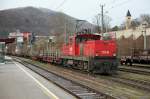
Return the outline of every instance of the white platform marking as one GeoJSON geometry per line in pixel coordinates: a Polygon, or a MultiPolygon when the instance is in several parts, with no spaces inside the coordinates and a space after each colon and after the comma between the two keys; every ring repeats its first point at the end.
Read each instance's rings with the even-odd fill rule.
{"type": "Polygon", "coordinates": [[[15,62],[13,63],[16,64],[17,68],[18,67],[24,72],[38,84],[45,94],[47,94],[50,98],[51,99],[59,99],[57,96],[48,89],[35,78],[23,68],[21,66],[15,62]]]}

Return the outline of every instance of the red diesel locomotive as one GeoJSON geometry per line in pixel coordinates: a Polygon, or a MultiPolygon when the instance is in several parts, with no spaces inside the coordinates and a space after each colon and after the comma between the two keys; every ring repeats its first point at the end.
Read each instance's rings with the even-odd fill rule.
{"type": "Polygon", "coordinates": [[[117,55],[117,46],[116,41],[112,39],[108,36],[106,37],[108,38],[102,38],[102,36],[98,34],[76,34],[76,35],[69,38],[69,42],[68,44],[64,44],[61,50],[61,63],[65,66],[70,66],[73,68],[75,68],[90,72],[94,73],[98,73],[111,74],[116,72],[117,70],[118,65],[117,58],[116,53],[117,55]]]}

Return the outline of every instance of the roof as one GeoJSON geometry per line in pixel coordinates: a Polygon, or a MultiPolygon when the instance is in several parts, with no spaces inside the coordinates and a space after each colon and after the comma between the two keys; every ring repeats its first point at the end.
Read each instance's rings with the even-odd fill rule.
{"type": "Polygon", "coordinates": [[[128,10],[126,17],[127,15],[127,17],[130,16],[131,17],[130,11],[128,10]]]}
{"type": "Polygon", "coordinates": [[[7,38],[9,34],[9,32],[0,32],[0,38],[7,38]]]}
{"type": "Polygon", "coordinates": [[[15,38],[0,38],[0,42],[5,42],[6,44],[15,42],[15,38]]]}

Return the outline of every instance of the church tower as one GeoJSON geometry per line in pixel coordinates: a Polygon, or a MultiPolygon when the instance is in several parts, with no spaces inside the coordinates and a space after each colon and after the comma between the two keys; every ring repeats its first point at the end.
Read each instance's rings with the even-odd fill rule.
{"type": "Polygon", "coordinates": [[[129,9],[126,16],[126,29],[129,29],[131,25],[131,15],[129,9]]]}

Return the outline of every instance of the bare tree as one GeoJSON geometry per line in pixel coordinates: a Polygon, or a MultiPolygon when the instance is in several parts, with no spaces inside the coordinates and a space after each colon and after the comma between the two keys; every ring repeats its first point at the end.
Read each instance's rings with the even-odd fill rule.
{"type": "MultiPolygon", "coordinates": [[[[102,17],[101,19],[101,14],[99,14],[97,15],[93,18],[93,22],[96,26],[95,30],[96,28],[96,32],[97,30],[100,34],[101,30],[102,22],[101,24],[102,17]]],[[[104,32],[106,32],[110,30],[110,26],[111,18],[109,16],[105,15],[104,16],[104,32]]]]}
{"type": "Polygon", "coordinates": [[[118,31],[119,29],[119,27],[118,26],[114,26],[114,28],[113,26],[111,30],[114,31],[118,31]]]}
{"type": "Polygon", "coordinates": [[[148,27],[150,27],[150,15],[148,14],[142,14],[140,17],[141,22],[147,21],[146,22],[148,23],[148,27]]]}
{"type": "Polygon", "coordinates": [[[104,17],[104,28],[106,31],[104,32],[108,32],[110,29],[111,25],[110,24],[111,20],[112,20],[110,16],[106,15],[104,17]]]}
{"type": "Polygon", "coordinates": [[[93,18],[93,22],[96,26],[95,27],[95,32],[96,32],[100,33],[101,31],[101,18],[99,14],[97,15],[93,18]]]}
{"type": "Polygon", "coordinates": [[[131,28],[135,30],[137,26],[138,27],[140,24],[140,23],[139,19],[135,19],[131,21],[131,28]]]}

